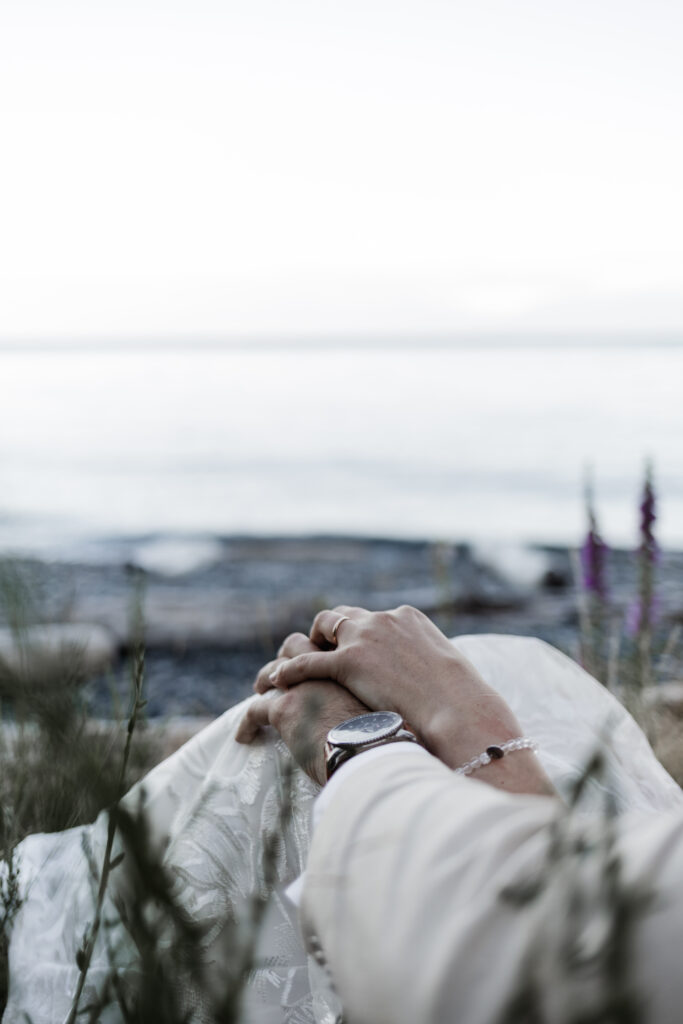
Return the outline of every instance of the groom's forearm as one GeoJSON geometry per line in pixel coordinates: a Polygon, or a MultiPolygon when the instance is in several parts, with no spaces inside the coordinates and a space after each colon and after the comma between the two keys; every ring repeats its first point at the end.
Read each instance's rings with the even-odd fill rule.
{"type": "Polygon", "coordinates": [[[564,811],[557,800],[508,793],[455,776],[436,760],[411,745],[407,753],[397,744],[340,780],[314,831],[302,901],[302,925],[310,947],[328,968],[351,1024],[441,1024],[445,1021],[486,1024],[504,1019],[515,999],[532,984],[540,1018],[550,1024],[564,1024],[569,1009],[595,1009],[603,997],[629,994],[646,1009],[647,1024],[679,1024],[683,990],[679,951],[683,943],[683,811],[613,820],[614,847],[605,848],[597,820],[578,819],[559,863],[554,823],[564,811]],[[617,941],[625,960],[618,993],[614,987],[612,941],[617,941]],[[606,900],[618,880],[620,886],[611,921],[606,900]],[[568,951],[590,958],[571,966],[568,951]]]}
{"type": "Polygon", "coordinates": [[[357,771],[339,786],[315,829],[302,902],[302,923],[313,949],[321,948],[352,1024],[439,1024],[446,1020],[492,1024],[510,997],[510,976],[520,972],[534,929],[499,903],[500,891],[528,862],[530,871],[539,859],[540,834],[557,811],[556,801],[510,796],[460,778],[421,751],[402,754],[397,744],[388,755],[357,771]]]}

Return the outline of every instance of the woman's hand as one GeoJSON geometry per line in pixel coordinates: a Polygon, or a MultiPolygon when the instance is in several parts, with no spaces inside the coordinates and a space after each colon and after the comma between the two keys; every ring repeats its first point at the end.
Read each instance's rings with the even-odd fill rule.
{"type": "MultiPolygon", "coordinates": [[[[315,782],[323,786],[326,780],[326,772],[324,748],[328,731],[347,719],[367,712],[368,708],[354,697],[349,691],[330,681],[312,680],[286,691],[273,691],[250,704],[236,734],[236,741],[244,743],[251,742],[263,726],[272,726],[277,730],[296,760],[315,782]]],[[[304,634],[291,634],[278,651],[278,657],[259,672],[254,688],[263,691],[270,674],[293,657],[320,651],[304,634]]]]}
{"type": "MultiPolygon", "coordinates": [[[[310,679],[330,679],[347,688],[360,702],[375,710],[397,710],[428,748],[452,769],[483,752],[491,744],[500,744],[521,735],[521,727],[509,706],[482,678],[472,664],[459,653],[435,625],[415,608],[404,606],[391,611],[373,613],[360,608],[341,606],[317,614],[309,636],[316,649],[302,652],[259,674],[254,689],[262,693],[273,687],[286,691],[310,679]]],[[[531,792],[549,792],[552,788],[534,755],[525,750],[488,766],[478,777],[503,787],[531,792]]]]}

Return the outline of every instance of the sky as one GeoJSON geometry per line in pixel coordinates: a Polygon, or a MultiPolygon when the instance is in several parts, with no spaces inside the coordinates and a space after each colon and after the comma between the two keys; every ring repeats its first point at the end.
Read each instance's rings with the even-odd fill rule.
{"type": "Polygon", "coordinates": [[[0,15],[0,342],[169,338],[504,332],[683,333],[683,6],[672,0],[187,0],[2,0],[0,15]]]}

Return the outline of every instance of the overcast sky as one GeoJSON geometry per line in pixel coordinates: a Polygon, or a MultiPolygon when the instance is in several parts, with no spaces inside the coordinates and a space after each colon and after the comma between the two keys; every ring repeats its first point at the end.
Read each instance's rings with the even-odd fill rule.
{"type": "Polygon", "coordinates": [[[2,0],[0,10],[0,340],[115,338],[393,332],[634,330],[683,332],[683,6],[675,0],[270,0],[42,0],[2,0]]]}

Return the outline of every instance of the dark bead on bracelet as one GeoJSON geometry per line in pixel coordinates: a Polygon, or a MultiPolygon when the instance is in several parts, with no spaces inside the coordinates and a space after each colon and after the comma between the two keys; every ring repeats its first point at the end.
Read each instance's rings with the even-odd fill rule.
{"type": "Polygon", "coordinates": [[[496,745],[491,745],[486,748],[486,752],[492,760],[504,758],[504,750],[500,747],[496,745]]]}

